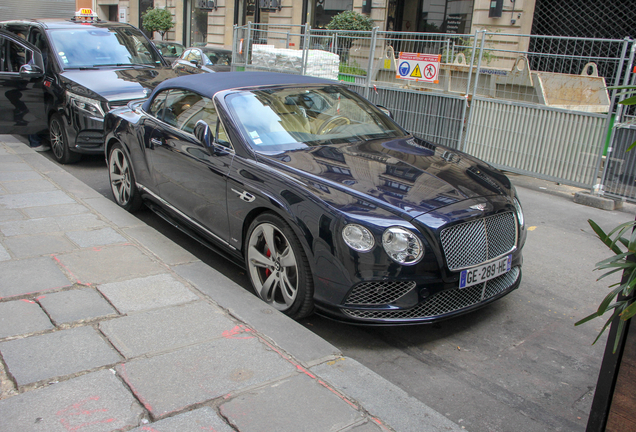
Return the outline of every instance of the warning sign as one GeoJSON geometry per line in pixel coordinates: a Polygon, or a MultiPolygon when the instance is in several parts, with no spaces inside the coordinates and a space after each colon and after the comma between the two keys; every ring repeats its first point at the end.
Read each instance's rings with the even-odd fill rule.
{"type": "Polygon", "coordinates": [[[441,55],[437,55],[400,52],[396,78],[410,80],[427,82],[438,83],[438,75],[441,55]]]}

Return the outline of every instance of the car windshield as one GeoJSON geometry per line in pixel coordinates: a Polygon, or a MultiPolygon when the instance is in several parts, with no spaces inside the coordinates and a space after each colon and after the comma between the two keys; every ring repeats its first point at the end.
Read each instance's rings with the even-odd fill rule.
{"type": "Polygon", "coordinates": [[[228,95],[226,100],[231,112],[240,125],[244,136],[252,148],[258,152],[270,154],[313,146],[377,139],[394,138],[408,136],[405,132],[376,107],[356,94],[343,87],[329,85],[313,87],[287,87],[235,92],[228,95]]]}
{"type": "Polygon", "coordinates": [[[164,56],[175,57],[180,57],[184,50],[184,48],[182,45],[164,42],[155,42],[156,46],[164,56]]]}
{"type": "Polygon", "coordinates": [[[83,28],[63,29],[49,31],[56,52],[60,59],[65,69],[98,67],[107,66],[133,66],[137,65],[158,66],[162,64],[161,59],[141,32],[135,29],[118,27],[112,28],[87,27],[83,28]]]}

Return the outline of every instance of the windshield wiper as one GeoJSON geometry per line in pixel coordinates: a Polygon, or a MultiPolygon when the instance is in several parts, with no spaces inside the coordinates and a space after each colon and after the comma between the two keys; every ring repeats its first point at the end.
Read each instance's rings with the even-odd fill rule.
{"type": "Polygon", "coordinates": [[[138,67],[144,68],[148,67],[155,68],[155,66],[150,64],[139,64],[123,63],[119,63],[113,64],[115,63],[111,64],[97,64],[93,65],[93,68],[104,67],[125,67],[140,68],[138,67]]]}

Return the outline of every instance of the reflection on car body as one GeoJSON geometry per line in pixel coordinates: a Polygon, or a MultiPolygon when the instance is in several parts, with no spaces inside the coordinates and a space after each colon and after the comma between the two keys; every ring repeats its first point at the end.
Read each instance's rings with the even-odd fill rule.
{"type": "Polygon", "coordinates": [[[231,71],[232,51],[228,49],[213,47],[189,47],[173,62],[173,68],[178,71],[188,73],[221,72],[231,71]]]}
{"type": "Polygon", "coordinates": [[[148,100],[106,114],[106,155],[113,193],[118,204],[132,212],[145,203],[197,239],[245,265],[257,296],[293,318],[305,317],[315,309],[335,319],[376,324],[407,324],[433,321],[469,312],[500,298],[517,288],[521,282],[522,250],[526,234],[521,207],[512,184],[504,174],[469,155],[413,137],[372,104],[338,83],[310,77],[269,73],[242,72],[223,74],[201,74],[172,79],[159,85],[148,100]]]}

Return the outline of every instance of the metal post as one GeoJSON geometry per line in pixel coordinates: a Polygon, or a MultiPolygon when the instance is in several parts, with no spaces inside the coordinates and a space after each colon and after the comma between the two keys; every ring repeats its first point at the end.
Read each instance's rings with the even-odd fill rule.
{"type": "Polygon", "coordinates": [[[336,50],[336,33],[333,33],[332,36],[331,52],[333,53],[337,53],[336,50]]]}
{"type": "Polygon", "coordinates": [[[481,33],[481,40],[478,64],[475,76],[475,86],[473,92],[473,98],[475,95],[477,90],[477,86],[484,44],[486,31],[482,30],[476,32],[474,38],[472,51],[471,55],[469,72],[465,98],[464,109],[462,116],[462,126],[460,130],[460,136],[458,141],[459,145],[459,150],[463,151],[470,126],[473,111],[471,108],[468,114],[468,119],[466,123],[466,132],[464,135],[464,127],[463,127],[466,115],[466,111],[468,110],[468,101],[472,76],[474,60],[476,49],[478,33],[481,33]]]}
{"type": "Polygon", "coordinates": [[[249,63],[249,57],[251,49],[251,22],[248,22],[247,27],[247,35],[245,47],[245,66],[246,70],[249,63]]]}
{"type": "Polygon", "coordinates": [[[304,35],[302,53],[302,62],[301,75],[305,75],[306,73],[307,63],[308,59],[309,39],[309,34],[310,28],[309,24],[306,23],[304,26],[304,35]]]}
{"type": "Polygon", "coordinates": [[[291,32],[287,31],[286,36],[286,48],[289,48],[290,46],[290,33],[291,32]]]}
{"type": "Polygon", "coordinates": [[[372,29],[371,40],[371,45],[369,51],[369,60],[368,64],[366,86],[365,92],[365,96],[368,100],[370,95],[371,80],[373,72],[375,51],[377,39],[377,32],[380,27],[375,27],[372,29]]]}
{"type": "MultiPolygon", "coordinates": [[[[627,37],[624,40],[621,58],[614,85],[619,87],[628,44],[632,43],[627,70],[626,71],[624,79],[624,85],[628,85],[629,81],[630,73],[632,69],[636,52],[636,43],[627,37]]],[[[606,124],[605,130],[610,132],[610,147],[613,144],[615,132],[615,128],[610,129],[612,113],[616,105],[617,93],[617,89],[613,89],[606,124]]],[[[595,185],[591,185],[591,193],[595,193],[602,194],[608,171],[608,160],[606,160],[598,191],[594,191],[595,185]]],[[[600,148],[596,166],[595,173],[599,172],[602,161],[603,153],[605,147],[603,142],[600,148]]],[[[619,120],[624,106],[619,105],[616,111],[615,120],[619,120]]],[[[612,152],[609,148],[608,155],[612,152]]],[[[608,137],[606,133],[604,137],[608,137]]]]}

